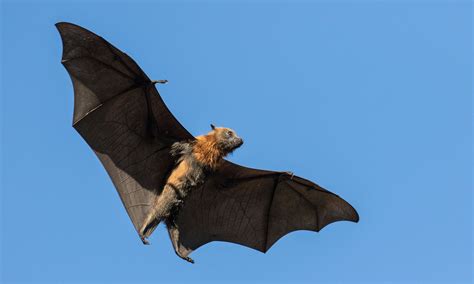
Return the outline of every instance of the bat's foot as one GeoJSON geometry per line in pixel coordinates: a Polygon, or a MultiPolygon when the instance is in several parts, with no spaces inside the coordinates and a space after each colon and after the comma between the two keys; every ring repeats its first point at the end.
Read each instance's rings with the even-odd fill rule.
{"type": "Polygon", "coordinates": [[[194,260],[189,257],[180,256],[181,258],[193,264],[194,264],[194,260]]]}
{"type": "MultiPolygon", "coordinates": [[[[138,232],[139,235],[141,239],[144,244],[149,244],[147,240],[146,239],[150,236],[153,231],[157,226],[159,223],[160,222],[155,219],[154,221],[145,221],[144,225],[142,227],[138,232]]],[[[152,220],[152,218],[147,218],[147,220],[152,220]]]]}
{"type": "Polygon", "coordinates": [[[145,236],[140,236],[141,240],[144,245],[150,245],[150,243],[145,236]]]}
{"type": "Polygon", "coordinates": [[[189,262],[194,264],[194,260],[191,258],[187,256],[183,255],[178,251],[175,250],[176,255],[185,260],[189,262]]]}
{"type": "Polygon", "coordinates": [[[167,80],[152,80],[151,83],[154,84],[158,84],[156,83],[161,84],[165,84],[169,81],[167,80]]]}

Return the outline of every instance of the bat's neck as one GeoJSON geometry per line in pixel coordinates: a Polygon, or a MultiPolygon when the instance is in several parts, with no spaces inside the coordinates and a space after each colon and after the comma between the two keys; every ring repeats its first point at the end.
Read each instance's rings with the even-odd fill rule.
{"type": "Polygon", "coordinates": [[[193,153],[196,160],[205,166],[213,170],[217,168],[222,161],[226,153],[223,152],[219,147],[216,140],[212,136],[206,135],[196,137],[196,141],[193,149],[193,153]]]}

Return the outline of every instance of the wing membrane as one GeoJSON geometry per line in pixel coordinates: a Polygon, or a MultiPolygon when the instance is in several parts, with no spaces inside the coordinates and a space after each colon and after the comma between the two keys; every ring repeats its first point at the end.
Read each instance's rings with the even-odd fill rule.
{"type": "Polygon", "coordinates": [[[178,243],[178,247],[186,256],[199,247],[213,241],[224,241],[240,244],[260,251],[265,253],[279,239],[290,232],[298,230],[309,230],[317,232],[330,223],[344,220],[357,222],[359,218],[357,213],[351,205],[338,196],[307,180],[284,173],[251,169],[228,162],[201,187],[192,191],[186,200],[185,204],[176,217],[176,222],[180,232],[178,243]]]}
{"type": "Polygon", "coordinates": [[[169,154],[169,148],[172,143],[179,140],[193,139],[193,137],[174,117],[164,103],[148,77],[130,57],[113,46],[102,38],[83,28],[69,23],[60,23],[56,24],[63,42],[63,55],[62,62],[70,75],[74,88],[74,108],[73,125],[97,155],[111,178],[128,213],[136,229],[141,227],[146,214],[154,197],[162,188],[166,176],[173,165],[173,160],[169,154]]]}

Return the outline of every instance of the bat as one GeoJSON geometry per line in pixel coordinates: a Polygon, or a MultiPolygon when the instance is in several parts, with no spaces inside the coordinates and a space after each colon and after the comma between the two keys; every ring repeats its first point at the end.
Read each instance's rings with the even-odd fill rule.
{"type": "Polygon", "coordinates": [[[77,25],[63,22],[56,24],[63,42],[62,64],[69,74],[73,84],[74,94],[73,126],[97,155],[110,177],[141,240],[147,245],[147,239],[160,222],[165,222],[174,250],[178,256],[193,263],[189,255],[199,247],[213,241],[225,241],[249,247],[265,253],[275,242],[288,233],[298,230],[308,230],[317,232],[330,223],[344,220],[358,223],[358,213],[350,204],[337,195],[310,181],[287,172],[262,170],[244,167],[225,160],[225,155],[239,147],[243,142],[232,129],[212,126],[211,133],[194,138],[173,116],[158,93],[155,83],[166,83],[166,80],[152,81],[142,70],[133,59],[97,35],[77,25]]]}

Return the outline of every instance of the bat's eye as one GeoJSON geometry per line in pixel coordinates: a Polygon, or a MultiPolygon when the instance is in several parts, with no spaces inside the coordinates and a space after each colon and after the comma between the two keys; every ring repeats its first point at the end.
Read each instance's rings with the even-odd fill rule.
{"type": "Polygon", "coordinates": [[[233,133],[232,131],[227,131],[227,133],[226,133],[228,137],[230,137],[234,134],[233,133]]]}

